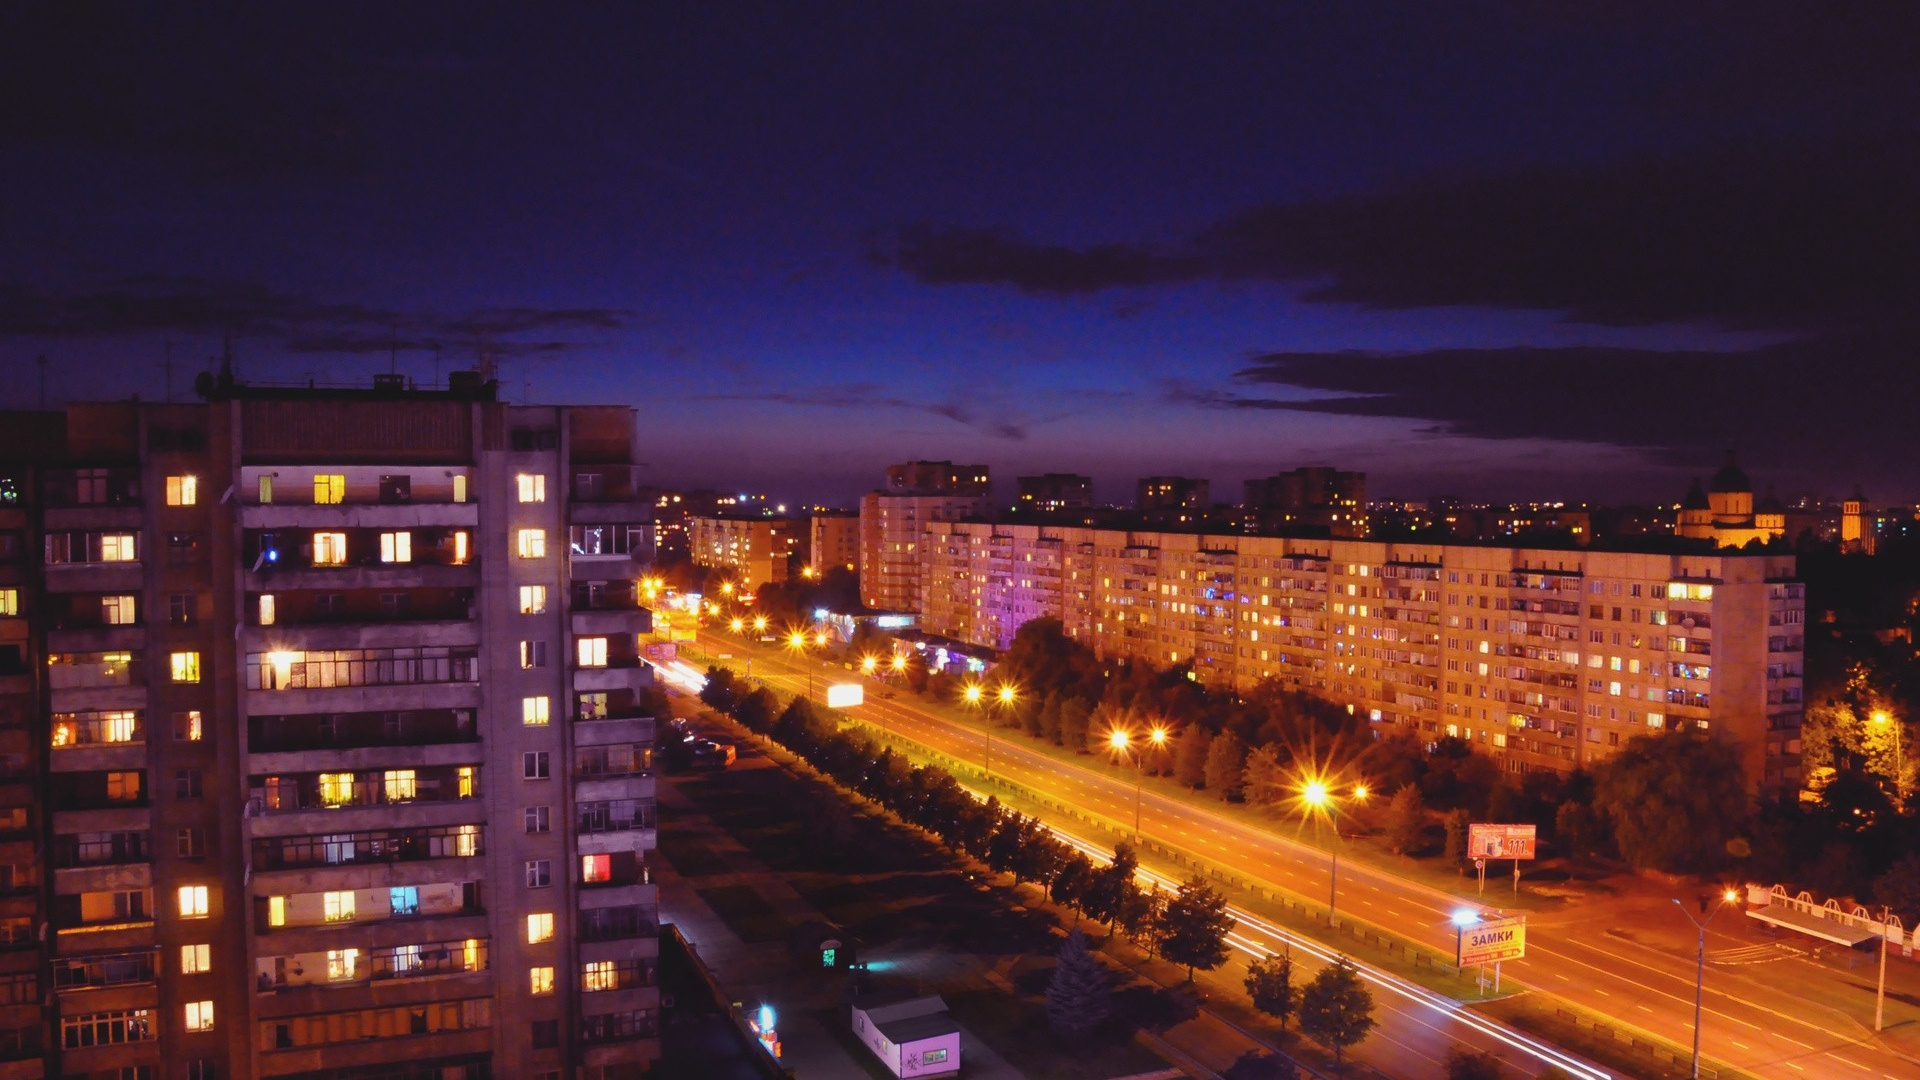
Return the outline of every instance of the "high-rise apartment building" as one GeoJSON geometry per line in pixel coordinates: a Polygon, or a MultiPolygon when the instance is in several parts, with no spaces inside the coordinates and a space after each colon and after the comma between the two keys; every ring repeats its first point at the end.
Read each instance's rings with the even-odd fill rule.
{"type": "Polygon", "coordinates": [[[0,1026],[15,1021],[13,1048],[0,1036],[0,1076],[207,1078],[279,1077],[432,1080],[638,1076],[657,1055],[657,899],[647,864],[655,843],[651,721],[639,707],[649,676],[636,651],[649,614],[636,603],[634,559],[647,557],[650,505],[634,495],[633,412],[624,408],[509,407],[478,377],[457,376],[449,390],[417,391],[389,379],[370,391],[283,390],[206,380],[206,404],[100,404],[26,418],[56,428],[36,458],[0,461],[0,547],[15,556],[0,587],[0,636],[36,667],[0,686],[10,704],[37,694],[31,715],[8,710],[5,730],[34,740],[19,769],[48,794],[12,831],[0,816],[0,847],[44,843],[46,919],[13,939],[28,952],[0,951],[0,981],[36,948],[46,1027],[42,1052],[29,1052],[23,1013],[0,998],[0,1026]]]}
{"type": "Polygon", "coordinates": [[[1335,537],[1363,537],[1367,535],[1366,494],[1366,474],[1317,466],[1301,468],[1245,483],[1242,504],[1245,531],[1258,534],[1312,531],[1335,537]]]}
{"type": "Polygon", "coordinates": [[[809,523],[810,543],[808,555],[809,566],[816,577],[822,576],[829,570],[837,568],[857,571],[860,555],[860,524],[858,514],[839,510],[816,510],[812,512],[809,523]]]}
{"type": "Polygon", "coordinates": [[[1171,476],[1144,477],[1137,481],[1135,506],[1140,512],[1187,511],[1200,511],[1210,507],[1210,483],[1207,479],[1171,476]]]}
{"type": "Polygon", "coordinates": [[[868,493],[861,499],[859,517],[859,574],[862,603],[879,611],[911,613],[919,610],[921,562],[920,549],[922,527],[931,522],[958,521],[989,516],[992,512],[989,475],[986,466],[955,466],[950,462],[917,462],[889,466],[886,489],[868,493]]]}
{"type": "Polygon", "coordinates": [[[784,583],[788,578],[788,569],[797,547],[800,523],[794,519],[780,517],[715,515],[695,517],[688,520],[690,554],[695,564],[723,571],[737,588],[749,592],[766,583],[784,583]]]}
{"type": "Polygon", "coordinates": [[[1016,500],[1013,508],[1016,513],[1047,513],[1064,509],[1092,507],[1093,503],[1093,483],[1091,477],[1079,474],[1047,473],[1039,475],[1018,477],[1016,481],[1016,500]]]}
{"type": "Polygon", "coordinates": [[[1143,532],[1026,525],[935,522],[923,531],[921,626],[932,633],[1003,649],[1024,621],[1049,615],[1103,657],[1191,664],[1199,680],[1244,691],[1268,679],[1338,701],[1375,722],[1427,736],[1458,735],[1505,759],[1511,771],[1572,768],[1604,759],[1633,733],[1683,721],[1725,730],[1744,747],[1750,780],[1775,786],[1798,781],[1803,684],[1804,594],[1791,554],[1654,553],[1143,532]]]}

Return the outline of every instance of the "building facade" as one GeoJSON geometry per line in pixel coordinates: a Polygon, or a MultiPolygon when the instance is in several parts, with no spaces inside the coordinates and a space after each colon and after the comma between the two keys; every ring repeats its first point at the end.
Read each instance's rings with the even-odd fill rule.
{"type": "Polygon", "coordinates": [[[1254,533],[1309,530],[1323,531],[1334,537],[1364,537],[1368,534],[1366,474],[1315,465],[1244,483],[1242,506],[1245,532],[1254,533]]]}
{"type": "Polygon", "coordinates": [[[714,515],[690,518],[688,522],[691,558],[697,565],[717,569],[731,576],[735,587],[750,592],[763,584],[786,582],[798,539],[798,521],[782,517],[714,515]]]}
{"type": "Polygon", "coordinates": [[[1045,513],[1072,508],[1084,508],[1093,506],[1093,482],[1091,477],[1079,474],[1047,473],[1039,475],[1017,477],[1016,483],[1016,500],[1013,510],[1018,513],[1045,513]]]}
{"type": "Polygon", "coordinates": [[[1804,592],[1790,554],[1640,553],[1063,528],[1027,525],[935,522],[924,526],[921,625],[927,632],[1004,649],[1022,623],[1049,616],[1103,657],[1191,664],[1197,679],[1243,691],[1269,679],[1343,703],[1378,724],[1431,738],[1457,735],[1504,759],[1509,770],[1568,769],[1604,760],[1631,734],[1683,721],[1725,730],[1745,748],[1749,779],[1774,786],[1798,781],[1803,684],[1804,592]]]}
{"type": "Polygon", "coordinates": [[[466,376],[447,390],[283,391],[210,380],[205,404],[80,404],[65,410],[55,463],[36,466],[23,519],[0,522],[38,567],[39,585],[0,619],[0,635],[44,653],[45,693],[26,730],[45,749],[46,819],[31,825],[48,854],[44,1051],[35,1063],[49,1077],[272,1078],[636,1077],[657,1055],[657,898],[647,865],[655,842],[651,720],[637,708],[648,675],[636,652],[649,615],[636,604],[634,557],[647,554],[650,505],[634,493],[633,414],[625,408],[512,407],[494,400],[494,385],[466,376]]]}
{"type": "Polygon", "coordinates": [[[810,543],[808,557],[808,564],[816,578],[835,568],[857,571],[860,558],[860,519],[856,512],[814,510],[809,521],[810,543]]]}
{"type": "Polygon", "coordinates": [[[863,495],[859,510],[859,579],[862,604],[882,612],[911,613],[921,610],[921,536],[924,525],[991,516],[989,472],[985,466],[955,466],[950,462],[918,462],[889,466],[886,488],[863,495]]]}

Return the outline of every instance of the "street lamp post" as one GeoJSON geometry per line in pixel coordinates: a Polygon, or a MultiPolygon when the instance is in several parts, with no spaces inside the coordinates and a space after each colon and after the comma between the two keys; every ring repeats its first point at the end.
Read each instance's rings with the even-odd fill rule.
{"type": "MultiPolygon", "coordinates": [[[[1137,756],[1132,753],[1130,732],[1116,728],[1109,734],[1109,746],[1115,753],[1132,758],[1136,766],[1136,787],[1134,837],[1137,844],[1140,838],[1141,828],[1142,794],[1144,771],[1144,755],[1137,756]]],[[[1149,730],[1148,740],[1156,749],[1165,747],[1168,737],[1167,729],[1157,726],[1149,730]]]]}
{"type": "MultiPolygon", "coordinates": [[[[1323,780],[1310,780],[1301,788],[1300,799],[1315,813],[1328,811],[1335,799],[1335,795],[1323,780]]],[[[1335,837],[1335,845],[1329,847],[1330,863],[1329,908],[1329,928],[1335,925],[1337,913],[1338,843],[1340,839],[1337,821],[1328,813],[1335,837]]],[[[1357,802],[1364,802],[1368,796],[1368,788],[1364,785],[1354,785],[1350,797],[1357,802]]]]}
{"type": "MultiPolygon", "coordinates": [[[[804,661],[808,639],[806,633],[799,631],[793,631],[789,636],[786,643],[788,648],[804,661]]],[[[814,691],[813,665],[807,664],[807,671],[808,684],[807,689],[807,700],[811,702],[814,691]]]]}
{"type": "MultiPolygon", "coordinates": [[[[977,683],[968,683],[963,692],[963,699],[971,707],[978,711],[982,698],[982,687],[977,683]]],[[[987,779],[991,780],[991,722],[984,727],[984,768],[987,779]]]]}
{"type": "Polygon", "coordinates": [[[1700,1073],[1702,1004],[1703,999],[1705,936],[1707,927],[1725,906],[1737,898],[1737,892],[1728,889],[1704,921],[1695,918],[1676,897],[1671,900],[1695,926],[1698,932],[1696,962],[1696,992],[1691,1074],[1693,1080],[1698,1080],[1700,1073]]]}
{"type": "Polygon", "coordinates": [[[1903,723],[1895,722],[1890,714],[1883,710],[1876,710],[1871,715],[1872,722],[1876,725],[1891,725],[1894,739],[1894,774],[1896,802],[1904,811],[1905,798],[1904,791],[1904,761],[1902,743],[1902,733],[1903,723]]]}

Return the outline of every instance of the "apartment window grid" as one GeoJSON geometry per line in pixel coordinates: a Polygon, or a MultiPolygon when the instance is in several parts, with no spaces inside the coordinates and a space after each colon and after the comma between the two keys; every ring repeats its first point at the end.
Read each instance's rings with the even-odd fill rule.
{"type": "Polygon", "coordinates": [[[525,880],[527,888],[544,888],[552,886],[551,860],[528,860],[525,864],[525,880]]]}
{"type": "Polygon", "coordinates": [[[528,751],[523,753],[523,778],[529,780],[544,780],[550,778],[550,751],[528,751]]]}
{"type": "Polygon", "coordinates": [[[544,529],[532,528],[518,529],[516,536],[516,554],[518,558],[528,560],[546,558],[546,534],[544,529]]]}
{"type": "Polygon", "coordinates": [[[524,697],[522,701],[522,721],[525,726],[543,726],[550,723],[551,699],[545,695],[524,697]]]}
{"type": "Polygon", "coordinates": [[[547,588],[543,585],[524,585],[519,587],[519,609],[521,614],[544,614],[547,609],[547,588]]]}
{"type": "Polygon", "coordinates": [[[196,505],[198,500],[198,477],[193,475],[171,475],[166,477],[165,483],[166,489],[165,496],[167,505],[171,507],[182,507],[196,505]]]}
{"type": "Polygon", "coordinates": [[[550,832],[551,824],[551,807],[542,805],[523,808],[523,819],[526,832],[530,834],[542,834],[550,832]]]}

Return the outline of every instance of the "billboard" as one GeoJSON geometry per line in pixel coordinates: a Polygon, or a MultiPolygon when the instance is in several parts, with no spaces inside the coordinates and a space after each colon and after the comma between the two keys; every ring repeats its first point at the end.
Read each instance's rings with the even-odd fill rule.
{"type": "Polygon", "coordinates": [[[856,707],[863,704],[864,696],[863,684],[834,684],[827,687],[826,696],[827,707],[838,709],[856,707]]]}
{"type": "Polygon", "coordinates": [[[1536,858],[1536,825],[1469,824],[1469,856],[1477,859],[1530,860],[1536,858]]]}
{"type": "Polygon", "coordinates": [[[1456,964],[1461,968],[1489,963],[1521,959],[1525,954],[1525,926],[1524,915],[1482,920],[1459,930],[1456,964]]]}

